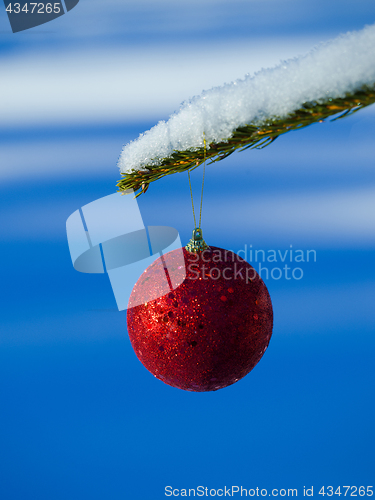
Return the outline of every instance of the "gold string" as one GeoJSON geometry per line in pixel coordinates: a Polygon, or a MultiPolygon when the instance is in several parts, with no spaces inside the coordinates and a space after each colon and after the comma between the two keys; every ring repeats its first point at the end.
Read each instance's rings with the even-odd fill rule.
{"type": "MultiPolygon", "coordinates": [[[[198,227],[201,228],[201,222],[202,210],[203,198],[204,182],[205,178],[206,156],[206,143],[205,134],[203,131],[204,151],[204,158],[203,175],[202,184],[201,197],[200,208],[199,225],[198,227]]],[[[193,215],[195,228],[197,227],[194,207],[193,195],[191,182],[190,175],[190,170],[188,170],[188,175],[190,190],[192,205],[193,215]]]]}
{"type": "Polygon", "coordinates": [[[190,176],[190,172],[188,169],[188,175],[190,190],[192,206],[194,222],[194,226],[196,229],[196,220],[194,206],[193,196],[191,182],[190,176]]]}

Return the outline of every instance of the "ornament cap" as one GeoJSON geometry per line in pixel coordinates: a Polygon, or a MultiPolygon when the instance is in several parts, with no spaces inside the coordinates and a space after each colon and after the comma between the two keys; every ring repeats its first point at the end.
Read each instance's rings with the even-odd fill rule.
{"type": "Polygon", "coordinates": [[[197,253],[206,250],[210,248],[203,239],[202,230],[200,227],[193,229],[192,237],[189,242],[185,247],[185,249],[189,252],[193,253],[197,253]]]}

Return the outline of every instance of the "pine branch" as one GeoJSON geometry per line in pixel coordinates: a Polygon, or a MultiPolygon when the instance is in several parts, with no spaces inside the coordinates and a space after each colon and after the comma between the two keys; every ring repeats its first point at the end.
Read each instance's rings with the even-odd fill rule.
{"type": "MultiPolygon", "coordinates": [[[[285,118],[275,117],[257,125],[250,124],[237,128],[229,138],[219,143],[211,143],[206,151],[206,160],[210,160],[209,164],[219,161],[227,157],[237,150],[242,151],[248,149],[262,149],[270,144],[281,135],[291,131],[300,129],[318,122],[322,122],[331,116],[338,115],[332,121],[348,116],[375,102],[375,86],[364,86],[360,90],[341,98],[328,99],[321,102],[306,102],[302,107],[285,118]]],[[[136,196],[146,192],[151,183],[167,175],[178,173],[197,168],[204,162],[205,154],[204,147],[192,150],[176,151],[170,156],[159,161],[157,165],[144,166],[142,170],[134,171],[130,173],[120,173],[124,177],[117,183],[118,191],[125,191],[131,189],[138,192],[136,196]]]]}

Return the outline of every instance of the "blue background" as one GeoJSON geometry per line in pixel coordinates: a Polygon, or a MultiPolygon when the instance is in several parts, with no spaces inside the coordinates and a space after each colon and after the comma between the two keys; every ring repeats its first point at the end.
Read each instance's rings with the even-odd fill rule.
{"type": "MultiPolygon", "coordinates": [[[[314,497],[321,486],[374,485],[375,350],[374,265],[375,235],[374,111],[370,108],[342,121],[317,125],[281,138],[264,150],[239,153],[207,169],[203,222],[204,238],[213,245],[238,250],[247,245],[259,249],[316,249],[317,261],[303,264],[303,280],[266,280],[274,306],[274,333],[268,351],[252,373],[231,387],[212,393],[189,393],[164,385],[145,370],[132,351],[126,331],[126,312],[118,312],[107,276],[78,274],[72,267],[64,225],[70,214],[83,205],[114,192],[119,175],[115,164],[123,144],[133,139],[179,106],[179,100],[156,112],[144,109],[121,116],[96,112],[97,102],[92,101],[93,114],[83,110],[62,119],[47,108],[36,112],[32,106],[34,96],[27,82],[37,74],[39,57],[48,53],[64,66],[64,55],[105,53],[109,58],[113,51],[147,53],[170,46],[184,47],[178,64],[183,65],[185,51],[227,46],[271,39],[270,47],[287,38],[297,54],[305,37],[317,42],[375,22],[374,1],[268,1],[146,2],[105,2],[81,0],[74,10],[47,25],[12,35],[4,8],[0,13],[0,65],[17,87],[1,93],[1,103],[10,118],[0,118],[1,182],[0,186],[1,292],[0,365],[0,498],[5,499],[124,499],[144,500],[164,498],[164,486],[179,488],[242,486],[246,488],[298,488],[315,486],[314,497]],[[16,111],[16,90],[26,103],[16,111]]],[[[187,175],[175,175],[156,182],[138,202],[146,225],[169,225],[177,228],[185,243],[193,230],[187,175]]],[[[157,102],[151,74],[144,91],[157,102]]],[[[195,171],[193,182],[198,197],[201,172],[195,171]]],[[[126,83],[117,82],[126,95],[126,83]]]]}

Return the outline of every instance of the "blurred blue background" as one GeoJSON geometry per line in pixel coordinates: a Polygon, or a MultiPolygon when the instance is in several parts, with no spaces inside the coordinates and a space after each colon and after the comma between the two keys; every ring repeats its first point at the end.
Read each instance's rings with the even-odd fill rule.
{"type": "MultiPolygon", "coordinates": [[[[164,487],[187,488],[241,485],[245,488],[298,488],[315,486],[314,497],[322,485],[374,485],[375,295],[375,144],[375,112],[371,107],[345,120],[320,124],[281,138],[264,151],[245,151],[207,168],[203,220],[204,236],[208,243],[237,251],[251,245],[256,249],[316,249],[316,262],[302,263],[303,280],[266,280],[274,305],[274,333],[268,351],[253,372],[233,386],[213,393],[189,393],[164,385],[145,370],[133,352],[126,332],[126,312],[118,312],[107,276],[78,274],[72,267],[65,232],[65,220],[79,207],[114,192],[119,175],[116,164],[122,146],[177,109],[182,101],[202,91],[310,50],[317,43],[375,22],[374,0],[301,2],[297,0],[171,1],[82,0],[71,12],[50,23],[13,35],[4,9],[0,9],[0,177],[1,299],[0,359],[0,498],[8,500],[125,499],[143,500],[164,498],[164,487]]],[[[146,225],[171,225],[179,230],[183,243],[190,238],[193,225],[187,176],[181,173],[156,182],[138,202],[146,225]]],[[[193,182],[198,198],[202,171],[194,171],[193,182]]]]}

